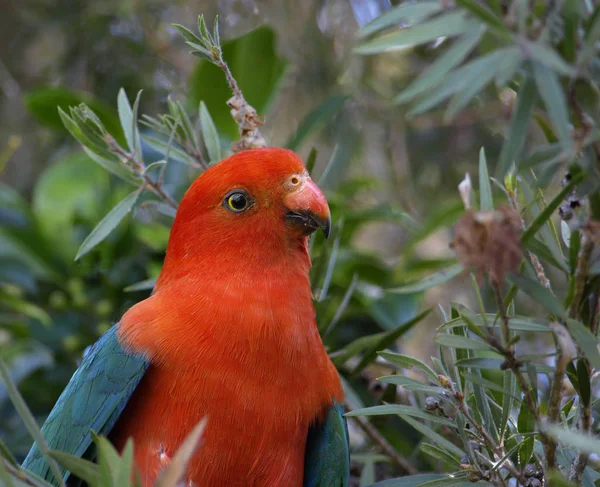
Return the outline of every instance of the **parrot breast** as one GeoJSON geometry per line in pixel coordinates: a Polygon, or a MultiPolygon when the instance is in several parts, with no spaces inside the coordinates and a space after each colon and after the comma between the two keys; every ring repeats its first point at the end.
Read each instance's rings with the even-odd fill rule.
{"type": "Polygon", "coordinates": [[[301,487],[307,434],[310,425],[321,419],[334,400],[341,401],[343,395],[339,377],[325,350],[316,327],[307,266],[288,266],[282,261],[249,278],[246,268],[210,277],[201,276],[165,283],[149,298],[128,311],[121,322],[119,336],[126,349],[145,353],[152,363],[114,429],[110,439],[121,449],[129,436],[134,438],[136,463],[145,486],[151,485],[160,469],[166,465],[190,430],[205,416],[209,419],[202,443],[188,468],[188,485],[209,486],[272,486],[301,487]]]}

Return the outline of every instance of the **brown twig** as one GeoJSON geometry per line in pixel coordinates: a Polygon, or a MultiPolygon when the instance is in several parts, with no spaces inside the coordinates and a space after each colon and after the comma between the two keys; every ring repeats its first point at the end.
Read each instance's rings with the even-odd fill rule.
{"type": "Polygon", "coordinates": [[[238,127],[241,139],[232,143],[232,149],[234,153],[253,148],[267,147],[266,141],[258,129],[264,123],[260,118],[255,108],[250,105],[245,99],[242,92],[227,63],[223,60],[221,48],[219,46],[211,51],[212,62],[223,71],[227,82],[234,96],[228,100],[227,103],[231,110],[231,114],[238,127]]]}
{"type": "MultiPolygon", "coordinates": [[[[407,474],[412,475],[417,473],[417,471],[406,458],[397,452],[396,450],[383,436],[368,420],[360,416],[353,416],[352,418],[360,427],[382,450],[385,454],[389,456],[394,463],[398,466],[407,474]]],[[[346,402],[344,405],[347,412],[352,410],[346,402]]]]}
{"type": "Polygon", "coordinates": [[[583,294],[588,275],[591,256],[594,246],[593,240],[586,235],[585,232],[582,232],[581,239],[581,247],[577,259],[577,266],[575,276],[575,283],[574,294],[569,311],[569,316],[574,319],[578,319],[579,315],[579,310],[582,303],[583,294]]]}
{"type": "Polygon", "coordinates": [[[126,162],[125,166],[133,172],[141,177],[144,182],[144,186],[148,188],[173,208],[177,210],[178,202],[162,189],[162,183],[152,180],[145,172],[145,168],[144,163],[136,159],[135,154],[127,152],[118,144],[112,136],[107,136],[106,139],[107,144],[114,153],[124,158],[126,162]]]}
{"type": "Polygon", "coordinates": [[[8,461],[0,456],[0,462],[2,460],[3,466],[8,473],[13,476],[17,479],[24,484],[29,486],[36,487],[38,484],[29,478],[24,472],[19,469],[15,467],[8,461]]]}
{"type": "MultiPolygon", "coordinates": [[[[476,429],[479,434],[480,434],[484,444],[491,448],[497,460],[503,458],[505,455],[503,448],[499,446],[480,423],[470,414],[462,393],[456,391],[452,388],[453,393],[457,403],[458,409],[463,415],[468,423],[476,429]]],[[[522,473],[515,467],[508,457],[503,464],[502,467],[507,469],[514,478],[523,485],[526,485],[526,481],[522,473]]],[[[498,468],[497,471],[500,479],[503,484],[504,482],[498,468]]]]}
{"type": "MultiPolygon", "coordinates": [[[[569,314],[571,318],[576,319],[580,318],[580,309],[582,304],[584,291],[589,272],[590,261],[594,246],[594,241],[584,232],[582,232],[582,240],[577,262],[577,267],[575,277],[575,287],[573,300],[569,310],[569,314]]],[[[576,457],[571,465],[569,479],[578,484],[580,483],[587,463],[589,455],[581,451],[576,457]]],[[[584,402],[579,400],[579,419],[578,426],[580,431],[585,432],[589,432],[591,428],[591,409],[590,401],[584,402]]],[[[582,358],[578,360],[583,360],[589,376],[591,371],[589,363],[582,358]]],[[[595,322],[595,317],[593,314],[591,318],[591,323],[595,322]]],[[[590,324],[590,328],[595,325],[590,324]]]]}

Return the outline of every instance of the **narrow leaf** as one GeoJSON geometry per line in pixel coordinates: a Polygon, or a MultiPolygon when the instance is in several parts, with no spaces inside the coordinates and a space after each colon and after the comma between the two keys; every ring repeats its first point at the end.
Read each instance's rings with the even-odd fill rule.
{"type": "Polygon", "coordinates": [[[581,349],[585,357],[596,370],[600,370],[600,354],[598,351],[598,342],[596,338],[588,328],[580,322],[572,319],[567,319],[566,322],[568,328],[571,334],[581,349]]]}
{"type": "Polygon", "coordinates": [[[453,454],[461,458],[465,455],[464,451],[437,433],[427,426],[406,415],[400,415],[404,421],[405,421],[415,429],[439,446],[451,454],[453,454]]]}
{"type": "Polygon", "coordinates": [[[458,40],[441,56],[432,64],[420,74],[418,78],[412,83],[394,99],[394,103],[403,103],[413,99],[419,95],[434,87],[444,81],[445,76],[453,69],[462,63],[478,44],[484,31],[482,29],[478,29],[472,33],[468,33],[462,38],[458,40]]]}
{"type": "Polygon", "coordinates": [[[409,370],[415,367],[424,372],[425,374],[432,382],[437,383],[438,379],[437,375],[429,366],[417,359],[406,355],[383,351],[378,353],[378,355],[395,365],[409,370]]]}
{"type": "Polygon", "coordinates": [[[354,410],[344,415],[348,417],[361,416],[403,415],[404,414],[409,416],[418,418],[433,422],[434,423],[443,425],[454,428],[456,425],[451,421],[441,416],[438,416],[413,406],[391,404],[389,405],[383,405],[354,410]]]}
{"type": "Polygon", "coordinates": [[[62,451],[48,450],[47,455],[54,459],[64,468],[90,485],[96,485],[99,481],[100,477],[98,469],[98,465],[90,461],[74,455],[62,451]]]}
{"type": "Polygon", "coordinates": [[[199,114],[203,139],[211,162],[215,163],[221,160],[221,149],[219,136],[212,118],[204,102],[200,102],[199,114]]]}
{"type": "Polygon", "coordinates": [[[440,334],[435,337],[435,342],[443,346],[461,349],[480,350],[491,350],[491,346],[485,342],[463,336],[445,333],[444,334],[440,334]]]}
{"type": "Polygon", "coordinates": [[[480,198],[480,211],[491,211],[494,209],[493,204],[492,192],[485,153],[483,146],[480,150],[479,159],[479,176],[480,198]]]}
{"type": "Polygon", "coordinates": [[[86,238],[81,245],[75,258],[77,260],[87,253],[106,238],[110,233],[125,217],[131,210],[142,192],[143,186],[130,194],[113,208],[98,224],[86,238]]]}
{"type": "Polygon", "coordinates": [[[512,273],[508,276],[508,280],[522,291],[529,295],[534,300],[545,307],[552,314],[557,317],[565,317],[566,313],[561,304],[553,294],[536,280],[520,275],[512,273]]]}
{"type": "Polygon", "coordinates": [[[537,98],[537,93],[535,84],[531,76],[526,76],[518,92],[517,97],[516,106],[512,116],[508,133],[502,148],[496,173],[501,180],[509,170],[512,164],[517,162],[525,143],[529,125],[537,98]]]}
{"type": "Polygon", "coordinates": [[[417,3],[403,3],[386,12],[364,26],[358,32],[358,37],[365,37],[373,33],[385,28],[401,22],[410,24],[414,24],[442,10],[443,6],[437,1],[422,1],[417,3]]]}
{"type": "Polygon", "coordinates": [[[440,37],[451,37],[463,34],[477,26],[476,22],[466,16],[464,12],[458,11],[451,11],[451,12],[438,16],[435,19],[388,34],[383,35],[362,44],[355,48],[355,52],[359,54],[373,54],[398,50],[433,41],[440,37]]]}
{"type": "Polygon", "coordinates": [[[428,289],[447,282],[461,274],[463,268],[459,263],[448,268],[442,270],[417,282],[394,288],[389,289],[386,291],[398,294],[411,294],[424,291],[428,289]]]}
{"type": "Polygon", "coordinates": [[[549,116],[564,149],[570,152],[573,146],[573,141],[571,137],[571,131],[570,122],[566,99],[557,74],[552,71],[548,68],[538,63],[534,63],[533,68],[534,75],[537,87],[543,100],[549,116]]]}
{"type": "Polygon", "coordinates": [[[430,313],[431,309],[427,309],[405,323],[397,327],[396,329],[384,334],[382,338],[377,341],[376,343],[366,350],[361,360],[351,374],[355,376],[375,358],[377,354],[377,352],[390,346],[401,336],[411,329],[426,316],[430,313]]]}
{"type": "Polygon", "coordinates": [[[11,380],[9,371],[3,359],[0,356],[0,375],[4,381],[7,393],[16,411],[21,419],[24,423],[29,433],[36,443],[40,450],[44,455],[52,473],[60,487],[65,487],[61,472],[55,461],[47,455],[49,448],[47,443],[41,432],[41,431],[28,407],[13,381],[11,380]]]}

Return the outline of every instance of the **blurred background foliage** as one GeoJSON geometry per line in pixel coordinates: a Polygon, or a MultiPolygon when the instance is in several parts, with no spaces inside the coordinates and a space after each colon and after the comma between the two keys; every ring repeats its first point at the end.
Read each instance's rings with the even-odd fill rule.
{"type": "MultiPolygon", "coordinates": [[[[83,352],[134,303],[147,297],[160,269],[172,219],[171,211],[144,194],[133,211],[96,247],[75,262],[76,251],[100,220],[133,190],[129,184],[96,164],[69,135],[58,112],[85,102],[122,147],[128,138],[119,121],[116,98],[122,86],[132,102],[142,89],[138,113],[152,117],[169,111],[174,99],[196,121],[199,102],[204,101],[225,150],[238,135],[225,101],[231,96],[220,69],[208,62],[191,56],[172,23],[189,26],[200,12],[210,19],[219,14],[223,54],[249,102],[265,119],[261,130],[271,145],[291,147],[306,160],[314,158],[313,177],[326,192],[335,222],[333,237],[326,245],[320,235],[311,242],[314,265],[312,276],[319,326],[336,363],[343,373],[352,408],[376,405],[396,396],[396,387],[373,381],[381,372],[377,365],[365,367],[386,346],[426,361],[440,350],[432,339],[439,324],[459,317],[459,303],[478,306],[469,276],[460,276],[449,285],[401,287],[454,264],[450,229],[465,210],[456,187],[467,171],[476,176],[483,167],[500,180],[525,148],[523,187],[526,220],[532,221],[558,190],[574,152],[563,152],[562,108],[548,105],[517,127],[528,140],[507,149],[504,134],[514,133],[515,97],[535,65],[554,76],[571,76],[570,66],[585,48],[569,44],[569,19],[592,18],[593,2],[480,2],[490,5],[477,15],[477,1],[468,21],[444,18],[441,30],[403,38],[404,27],[439,12],[434,9],[368,24],[394,6],[386,0],[309,0],[298,2],[247,0],[204,1],[174,0],[80,2],[65,0],[19,2],[5,0],[0,25],[0,354],[40,425],[80,361],[83,352]],[[473,32],[476,37],[463,56],[436,73],[431,62],[456,50],[444,37],[473,32]],[[508,30],[531,29],[540,43],[514,46],[505,39],[508,30]],[[466,77],[444,78],[466,59],[486,59],[466,77]],[[522,28],[510,5],[527,3],[528,24],[522,28]],[[419,311],[455,302],[449,316],[419,311]],[[486,12],[504,15],[508,26],[493,21],[486,12]],[[419,74],[438,81],[419,89],[419,74]],[[538,165],[542,179],[539,184],[527,169],[538,165]],[[501,45],[505,58],[489,58],[501,45]],[[456,90],[442,90],[443,80],[447,80],[456,90]],[[454,96],[445,110],[436,104],[454,96]],[[480,147],[485,147],[484,166],[480,165],[480,147]],[[537,191],[543,185],[547,199],[537,191]]],[[[397,472],[444,470],[444,462],[419,452],[423,431],[398,416],[375,417],[371,421],[400,454],[411,460],[408,470],[372,451],[362,429],[351,423],[357,480],[362,486],[397,472]]],[[[555,239],[556,229],[545,221],[536,247],[556,290],[566,293],[569,249],[555,239]]],[[[183,145],[175,143],[164,174],[165,188],[177,201],[201,169],[183,145]]],[[[9,401],[4,384],[0,384],[0,437],[18,459],[28,451],[31,440],[9,401]]],[[[166,138],[152,137],[147,125],[140,125],[143,157],[147,164],[163,158],[166,138]]],[[[597,86],[586,81],[577,85],[579,99],[588,106],[597,103],[597,86]]],[[[544,303],[519,295],[520,314],[539,312],[544,303]]],[[[545,350],[552,341],[543,333],[530,339],[545,350]]],[[[596,58],[589,68],[579,63],[585,79],[595,78],[596,58]]],[[[493,295],[484,289],[482,301],[493,306],[493,295]]],[[[595,22],[583,20],[583,39],[595,22]]],[[[500,380],[503,374],[491,371],[485,377],[500,380]]],[[[597,187],[597,179],[589,178],[588,192],[597,187]]],[[[597,171],[582,155],[582,167],[597,171]]],[[[553,95],[542,87],[543,102],[553,95]]],[[[425,2],[442,9],[446,2],[425,2]]],[[[448,279],[437,273],[441,285],[448,279]]]]}

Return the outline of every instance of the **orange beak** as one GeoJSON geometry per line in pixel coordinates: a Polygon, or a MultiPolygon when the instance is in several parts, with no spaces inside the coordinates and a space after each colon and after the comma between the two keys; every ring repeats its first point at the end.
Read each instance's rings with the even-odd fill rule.
{"type": "Polygon", "coordinates": [[[283,200],[284,205],[287,211],[285,216],[287,223],[297,231],[299,236],[308,236],[319,228],[323,230],[325,237],[328,238],[331,230],[331,219],[330,212],[327,201],[322,193],[315,183],[307,176],[301,186],[296,190],[287,194],[283,200]]]}

